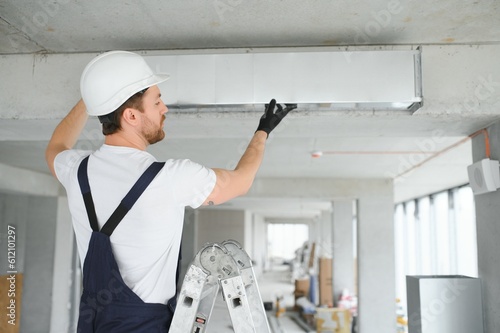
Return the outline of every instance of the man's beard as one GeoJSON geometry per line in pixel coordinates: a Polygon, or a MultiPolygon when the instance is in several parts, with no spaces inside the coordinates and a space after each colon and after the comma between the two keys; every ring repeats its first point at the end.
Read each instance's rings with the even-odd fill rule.
{"type": "MultiPolygon", "coordinates": [[[[163,129],[161,124],[157,127],[147,118],[142,118],[146,120],[143,121],[144,127],[142,133],[144,137],[148,142],[150,144],[154,144],[160,141],[165,137],[165,133],[163,129]]],[[[163,117],[162,123],[165,118],[163,117]]]]}

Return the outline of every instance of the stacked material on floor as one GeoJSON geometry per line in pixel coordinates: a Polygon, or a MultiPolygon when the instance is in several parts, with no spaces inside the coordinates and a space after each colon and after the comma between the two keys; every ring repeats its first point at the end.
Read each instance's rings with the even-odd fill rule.
{"type": "Polygon", "coordinates": [[[340,299],[336,302],[337,307],[334,307],[333,286],[333,258],[321,257],[317,261],[317,270],[310,269],[308,275],[295,279],[295,310],[299,312],[300,316],[311,328],[315,329],[317,333],[347,333],[351,332],[353,317],[356,313],[355,297],[350,296],[348,291],[344,290],[340,299]]]}
{"type": "Polygon", "coordinates": [[[337,333],[350,333],[351,329],[351,316],[350,311],[346,309],[336,308],[316,308],[316,327],[317,333],[324,333],[328,332],[337,333]]]}

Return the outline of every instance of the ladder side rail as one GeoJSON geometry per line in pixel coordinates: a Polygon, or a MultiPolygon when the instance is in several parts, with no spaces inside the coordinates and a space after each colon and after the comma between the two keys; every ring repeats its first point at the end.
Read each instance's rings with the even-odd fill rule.
{"type": "Polygon", "coordinates": [[[253,268],[254,267],[248,267],[240,270],[243,281],[245,288],[252,316],[256,331],[260,333],[271,333],[271,331],[267,316],[259,289],[258,285],[253,268]]]}
{"type": "Polygon", "coordinates": [[[257,331],[253,322],[249,301],[247,297],[244,284],[240,275],[233,277],[221,280],[221,286],[223,293],[233,326],[235,333],[261,333],[257,331]]]}
{"type": "Polygon", "coordinates": [[[247,296],[250,306],[252,316],[256,331],[260,333],[270,333],[271,331],[267,317],[266,311],[265,311],[257,281],[250,256],[246,252],[236,240],[227,240],[221,243],[226,248],[238,265],[243,282],[245,286],[247,296]]]}
{"type": "Polygon", "coordinates": [[[204,289],[203,287],[200,303],[199,303],[193,328],[193,333],[204,333],[209,325],[210,320],[217,296],[220,289],[219,281],[209,276],[209,282],[206,283],[204,289]]]}
{"type": "Polygon", "coordinates": [[[195,332],[193,328],[201,299],[202,292],[205,286],[208,274],[194,264],[191,264],[186,274],[182,285],[177,304],[169,331],[169,333],[180,333],[195,332]]]}

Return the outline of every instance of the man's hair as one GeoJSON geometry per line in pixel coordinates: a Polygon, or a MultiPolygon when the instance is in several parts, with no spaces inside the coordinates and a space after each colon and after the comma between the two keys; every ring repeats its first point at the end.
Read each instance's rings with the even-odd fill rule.
{"type": "Polygon", "coordinates": [[[102,122],[102,133],[106,136],[118,132],[121,128],[121,118],[123,113],[125,109],[129,108],[133,108],[143,112],[143,107],[142,102],[143,96],[147,88],[138,92],[133,95],[127,100],[117,109],[113,112],[104,116],[99,116],[100,121],[102,122]]]}

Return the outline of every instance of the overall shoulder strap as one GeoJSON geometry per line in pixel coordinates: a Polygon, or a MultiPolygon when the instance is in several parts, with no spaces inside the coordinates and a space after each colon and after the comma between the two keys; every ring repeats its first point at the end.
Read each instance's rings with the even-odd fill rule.
{"type": "Polygon", "coordinates": [[[109,236],[113,233],[114,230],[123,218],[128,212],[156,176],[163,167],[166,162],[153,162],[148,168],[141,176],[123,199],[105,224],[101,230],[101,232],[109,236]]]}
{"type": "Polygon", "coordinates": [[[91,227],[93,231],[99,231],[96,213],[92,197],[89,183],[88,178],[87,170],[89,155],[82,160],[78,169],[78,179],[80,188],[84,201],[88,217],[91,227]]]}
{"type": "MultiPolygon", "coordinates": [[[[101,232],[109,236],[113,233],[114,230],[123,218],[128,212],[163,167],[166,162],[153,162],[137,181],[120,203],[101,230],[101,232]]],[[[78,170],[78,179],[86,208],[90,224],[93,231],[99,231],[97,218],[89,184],[87,171],[89,155],[81,163],[78,170]]]]}

